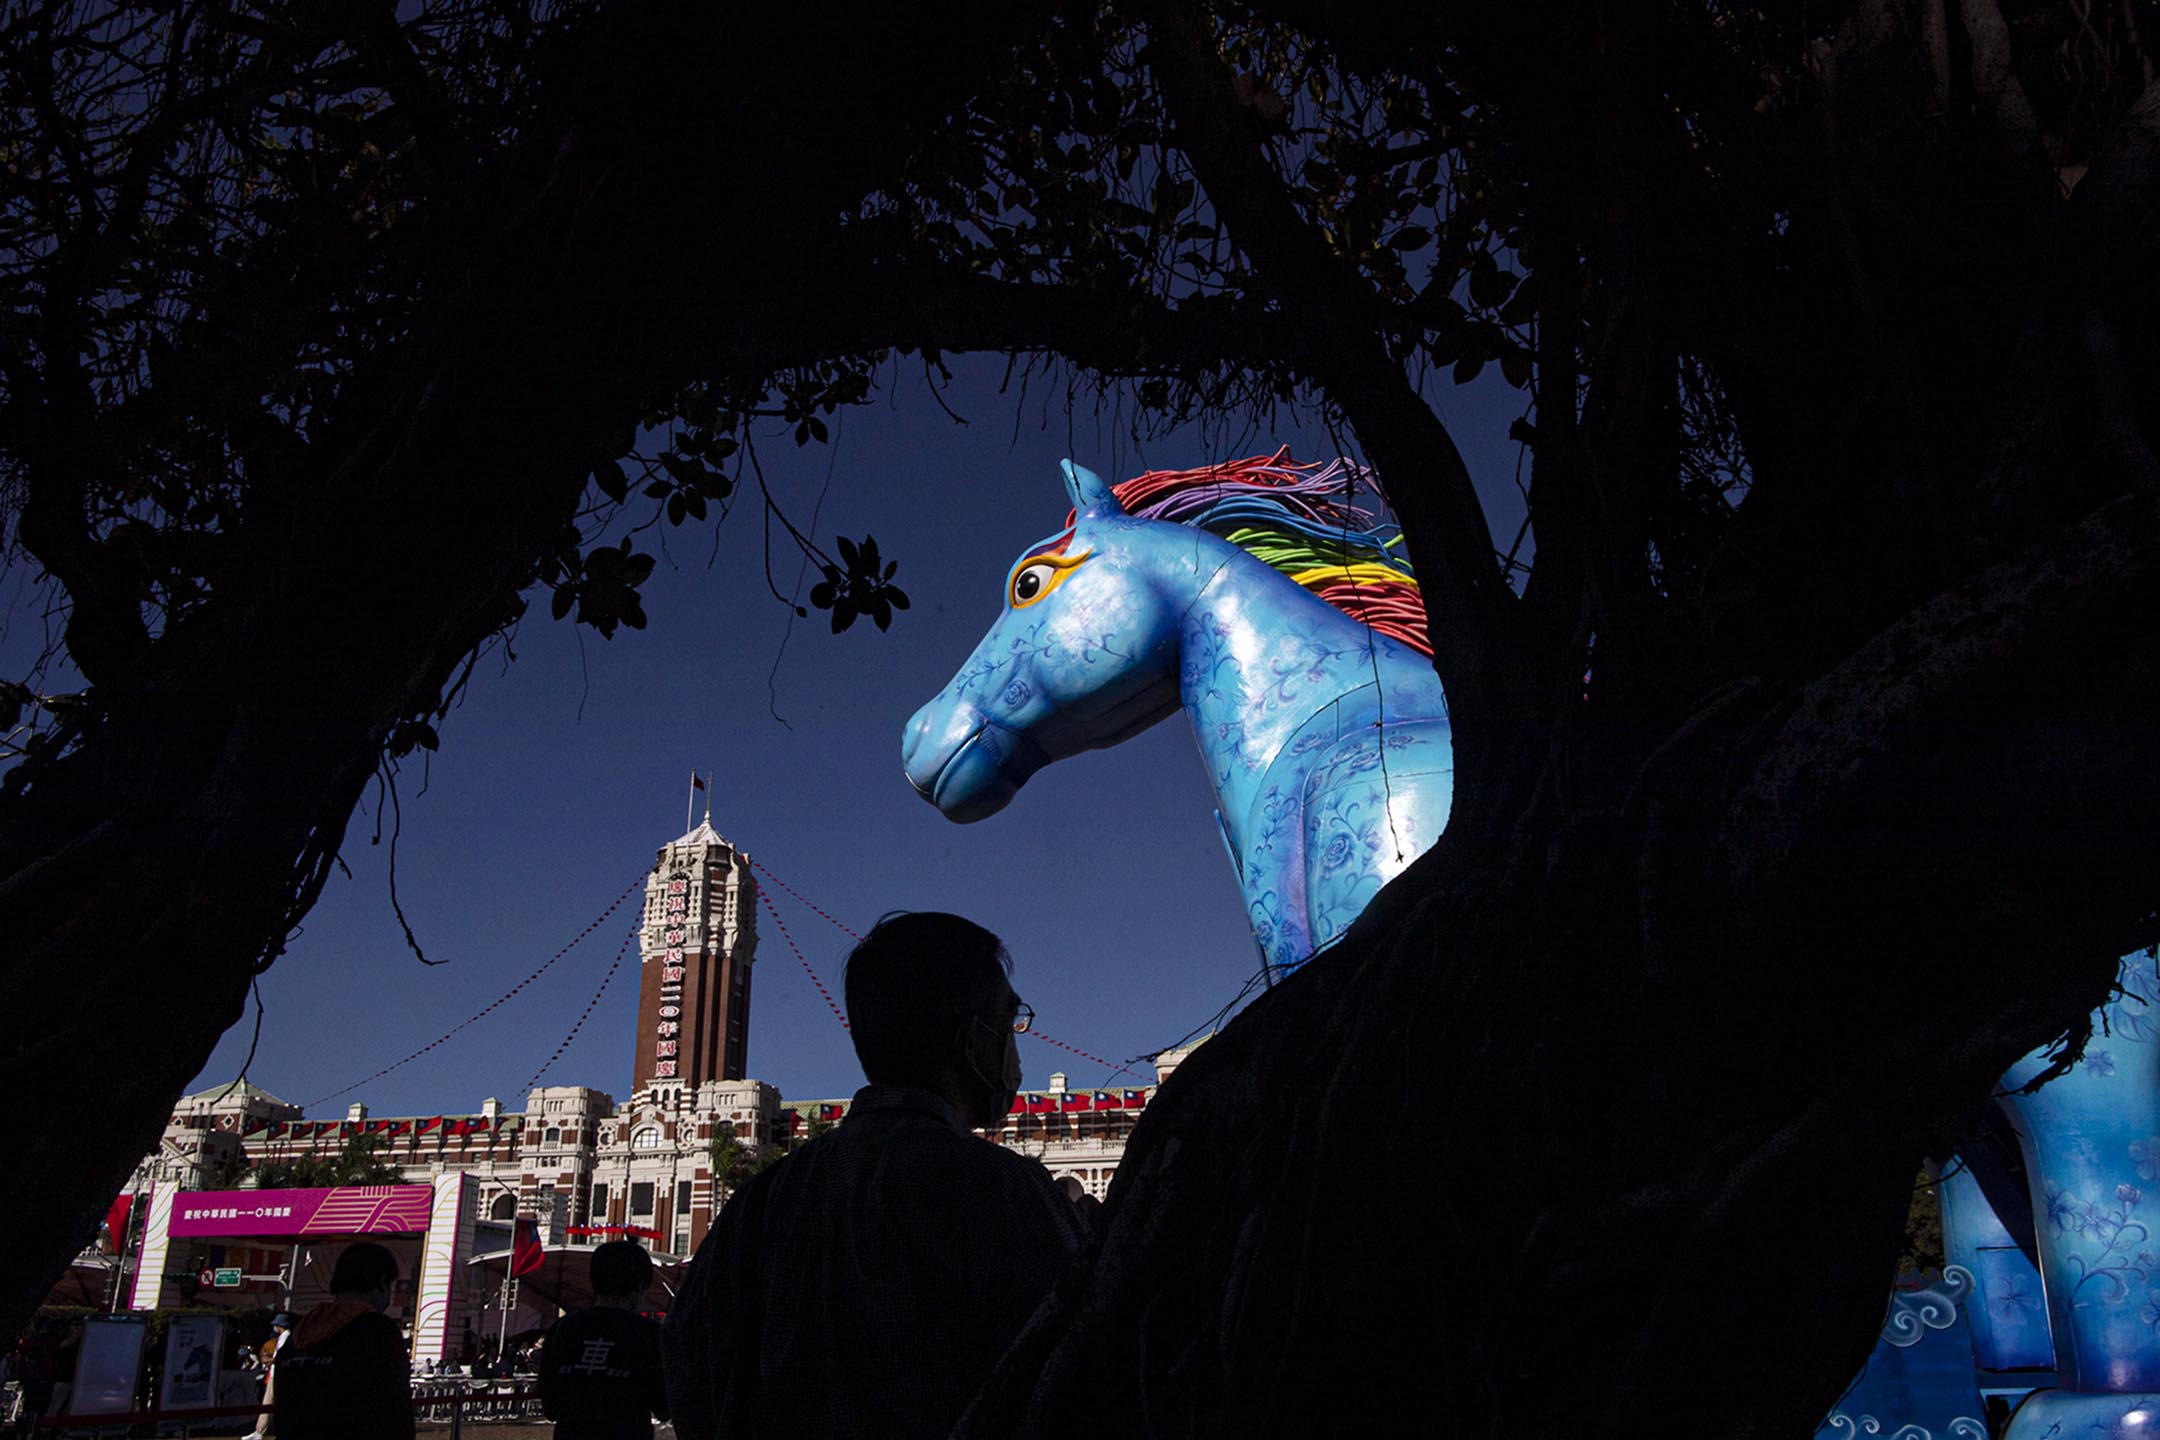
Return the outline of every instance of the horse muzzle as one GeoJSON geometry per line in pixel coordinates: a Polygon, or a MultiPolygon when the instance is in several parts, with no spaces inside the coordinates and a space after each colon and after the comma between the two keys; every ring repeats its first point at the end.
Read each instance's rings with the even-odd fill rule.
{"type": "Polygon", "coordinates": [[[989,719],[971,705],[948,706],[936,701],[916,713],[907,726],[903,748],[904,770],[912,787],[949,819],[963,824],[979,820],[1002,810],[1032,774],[1050,762],[1050,756],[1032,740],[989,719]]]}

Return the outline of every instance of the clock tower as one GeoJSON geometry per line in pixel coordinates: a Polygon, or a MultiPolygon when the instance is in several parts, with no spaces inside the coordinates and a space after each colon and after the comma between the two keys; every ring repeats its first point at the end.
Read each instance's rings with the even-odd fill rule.
{"type": "Polygon", "coordinates": [[[748,857],[712,829],[709,815],[693,829],[661,848],[647,882],[640,936],[641,976],[632,1089],[693,1094],[705,1081],[744,1079],[748,1031],[752,967],[756,946],[756,886],[748,857]]]}

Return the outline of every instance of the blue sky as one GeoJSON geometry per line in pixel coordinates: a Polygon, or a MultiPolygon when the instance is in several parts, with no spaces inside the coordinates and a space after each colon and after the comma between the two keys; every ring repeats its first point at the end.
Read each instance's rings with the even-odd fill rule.
{"type": "MultiPolygon", "coordinates": [[[[885,398],[840,416],[833,449],[776,436],[759,446],[768,476],[796,522],[820,536],[874,534],[914,604],[884,635],[866,621],[834,637],[820,612],[799,621],[764,588],[758,511],[747,497],[723,526],[666,532],[667,553],[645,591],[650,628],[612,639],[547,619],[544,598],[514,636],[515,664],[489,657],[442,730],[442,752],[404,772],[397,888],[433,969],[407,951],[392,913],[372,794],[350,826],[339,874],[260,987],[265,1013],[250,1077],[293,1102],[314,1102],[423,1045],[502,994],[591,922],[682,829],[689,771],[711,771],[715,828],[789,885],[859,931],[890,907],[954,909],[1001,933],[1015,957],[1015,983],[1048,1034],[1118,1063],[1174,1042],[1230,1001],[1257,966],[1190,733],[1179,716],[1114,750],[1092,752],[1041,771],[1005,812],[970,827],[949,823],[907,786],[898,761],[902,722],[948,680],[999,610],[1006,567],[1025,545],[1059,528],[1067,507],[1056,465],[1067,454],[1111,478],[1293,445],[1300,459],[1333,451],[1324,433],[1292,425],[1220,438],[1189,431],[1137,446],[1107,407],[1067,415],[1062,388],[998,394],[1003,361],[958,361],[944,401],[970,423],[955,424],[915,375],[890,376],[885,398]]],[[[376,1114],[459,1112],[497,1095],[512,1109],[593,996],[632,923],[628,904],[538,981],[452,1042],[312,1113],[364,1100],[376,1114]]],[[[847,1095],[861,1082],[848,1041],[768,913],[760,913],[748,1070],[795,1098],[847,1095]]],[[[1488,380],[1434,392],[1476,474],[1504,546],[1521,515],[1507,426],[1523,397],[1488,380]]],[[[545,1083],[579,1083],[627,1095],[637,978],[635,946],[545,1083]]],[[[777,889],[769,892],[806,961],[835,988],[849,938],[777,889]]],[[[1062,1068],[1082,1087],[1107,1083],[1106,1069],[1042,1043],[1022,1043],[1029,1086],[1062,1068]]],[[[219,1044],[193,1089],[231,1078],[249,1048],[253,1010],[219,1044]]],[[[38,623],[13,585],[1,657],[13,675],[38,623]]],[[[795,579],[794,552],[773,549],[782,589],[795,579]]]]}

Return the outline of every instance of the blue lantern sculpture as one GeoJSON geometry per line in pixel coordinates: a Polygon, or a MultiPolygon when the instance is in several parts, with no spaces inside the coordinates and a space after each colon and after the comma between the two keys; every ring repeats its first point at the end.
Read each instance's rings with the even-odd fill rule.
{"type": "MultiPolygon", "coordinates": [[[[1281,453],[1196,470],[1149,473],[1114,487],[1068,460],[1062,468],[1073,511],[1063,530],[1026,550],[1007,572],[1003,611],[943,692],[908,722],[902,756],[910,784],[952,820],[973,822],[1001,810],[1038,768],[1083,750],[1114,745],[1183,708],[1195,729],[1255,940],[1272,970],[1293,969],[1342,934],[1379,889],[1438,839],[1452,802],[1451,731],[1424,633],[1422,602],[1393,517],[1371,473],[1346,460],[1302,466],[1281,453]]],[[[2049,1062],[2039,1051],[2009,1071],[1999,1098],[2023,1157],[2023,1181],[1991,1198],[1957,1162],[1944,1175],[1945,1284],[1920,1300],[1893,1297],[1880,1356],[1887,1360],[1938,1331],[1966,1346],[1952,1376],[1885,1387],[1891,1405],[1920,1405],[1943,1434],[1982,1435],[1982,1393],[2020,1401],[2008,1435],[2160,1436],[2160,990],[2150,956],[2125,960],[2121,996],[2095,1017],[2095,1037],[2077,1066],[2027,1094],[2020,1092],[2049,1062]]],[[[1924,1440],[1936,1431],[1899,1417],[1836,1410],[1819,1433],[1924,1440]]],[[[1847,1400],[1871,1393],[1864,1375],[1847,1400]]]]}
{"type": "Polygon", "coordinates": [[[1201,471],[1153,473],[1114,489],[1069,460],[1063,468],[1074,512],[1066,529],[1027,550],[1008,571],[1004,611],[942,694],[911,719],[903,756],[909,782],[951,819],[973,822],[1001,809],[1037,768],[1085,749],[1113,745],[1181,708],[1189,714],[1216,793],[1218,819],[1238,873],[1253,933],[1270,966],[1292,968],[1342,933],[1381,886],[1438,839],[1452,799],[1451,747],[1442,690],[1424,649],[1422,609],[1396,526],[1368,472],[1351,465],[1296,466],[1279,455],[1201,471]]]}

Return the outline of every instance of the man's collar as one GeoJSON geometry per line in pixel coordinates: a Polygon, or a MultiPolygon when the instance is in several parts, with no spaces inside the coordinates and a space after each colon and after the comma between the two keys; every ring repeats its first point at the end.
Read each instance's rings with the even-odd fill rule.
{"type": "Polygon", "coordinates": [[[849,1114],[909,1111],[925,1112],[934,1115],[959,1132],[969,1133],[956,1109],[946,1098],[928,1089],[911,1085],[873,1082],[859,1089],[851,1101],[849,1114]]]}

